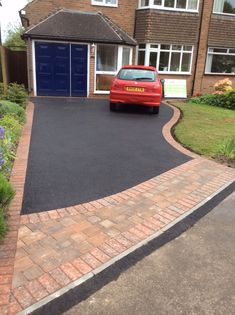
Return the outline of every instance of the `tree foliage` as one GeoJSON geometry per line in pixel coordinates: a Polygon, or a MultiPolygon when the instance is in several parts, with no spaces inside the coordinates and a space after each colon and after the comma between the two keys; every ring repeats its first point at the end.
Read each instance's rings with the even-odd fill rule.
{"type": "Polygon", "coordinates": [[[4,46],[9,48],[13,50],[24,50],[26,49],[26,45],[24,40],[21,37],[25,30],[24,29],[21,25],[14,25],[10,24],[8,28],[6,39],[4,43],[4,46]]]}

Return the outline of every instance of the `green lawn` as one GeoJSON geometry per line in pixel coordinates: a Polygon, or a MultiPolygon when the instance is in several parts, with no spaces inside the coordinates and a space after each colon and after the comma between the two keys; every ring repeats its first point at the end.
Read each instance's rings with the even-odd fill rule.
{"type": "Polygon", "coordinates": [[[235,111],[207,105],[188,103],[182,103],[176,102],[172,104],[178,107],[182,112],[182,118],[174,129],[174,134],[177,140],[185,146],[195,152],[209,157],[213,157],[217,153],[220,146],[225,140],[235,136],[235,111]]]}

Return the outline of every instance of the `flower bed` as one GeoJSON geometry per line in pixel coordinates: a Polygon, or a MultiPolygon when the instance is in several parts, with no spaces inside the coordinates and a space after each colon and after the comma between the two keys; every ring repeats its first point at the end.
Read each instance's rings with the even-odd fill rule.
{"type": "Polygon", "coordinates": [[[14,85],[9,86],[6,94],[3,94],[3,89],[0,89],[1,98],[5,98],[4,100],[0,100],[0,239],[3,238],[7,230],[6,215],[7,217],[7,210],[10,202],[14,196],[14,191],[9,181],[14,160],[17,146],[21,133],[23,125],[25,122],[25,112],[24,108],[26,103],[27,98],[26,93],[22,86],[18,86],[19,88],[17,89],[17,84],[12,84],[14,85]],[[14,99],[14,102],[9,101],[9,98],[14,99]]]}

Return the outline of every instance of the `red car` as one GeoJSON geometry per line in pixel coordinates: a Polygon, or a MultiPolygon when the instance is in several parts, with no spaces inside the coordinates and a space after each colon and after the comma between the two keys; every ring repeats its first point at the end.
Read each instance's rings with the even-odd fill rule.
{"type": "Polygon", "coordinates": [[[156,70],[156,68],[148,66],[141,66],[134,65],[130,66],[124,66],[119,72],[113,82],[111,87],[110,94],[110,110],[112,111],[117,110],[119,104],[137,104],[149,107],[151,113],[156,114],[159,112],[159,107],[161,102],[162,94],[162,85],[160,79],[156,70]]]}

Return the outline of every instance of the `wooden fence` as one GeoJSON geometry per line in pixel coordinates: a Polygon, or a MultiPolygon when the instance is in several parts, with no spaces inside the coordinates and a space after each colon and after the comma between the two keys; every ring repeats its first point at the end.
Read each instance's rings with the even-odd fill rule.
{"type": "Polygon", "coordinates": [[[11,50],[5,47],[1,46],[0,49],[0,69],[1,67],[0,75],[0,79],[4,84],[6,87],[9,83],[13,83],[24,84],[26,88],[28,87],[27,68],[27,55],[26,51],[23,51],[11,50]]]}

